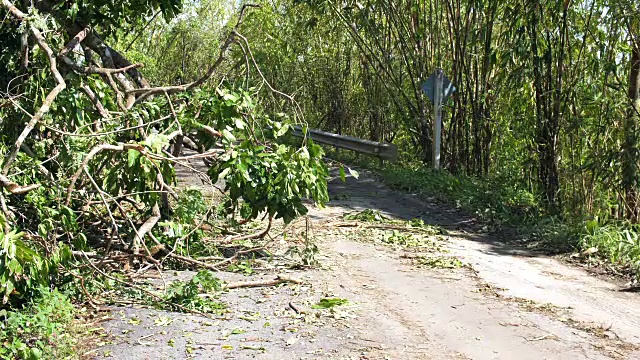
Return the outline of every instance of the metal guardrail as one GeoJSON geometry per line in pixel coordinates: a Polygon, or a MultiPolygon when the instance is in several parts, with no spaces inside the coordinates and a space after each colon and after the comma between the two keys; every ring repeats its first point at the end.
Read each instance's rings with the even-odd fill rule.
{"type": "MultiPolygon", "coordinates": [[[[383,143],[360,139],[355,137],[340,135],[319,130],[311,129],[307,129],[307,135],[315,142],[332,146],[378,157],[382,160],[387,160],[392,162],[397,159],[397,146],[389,143],[383,143]]],[[[295,125],[293,135],[297,137],[304,137],[301,127],[295,125]]]]}

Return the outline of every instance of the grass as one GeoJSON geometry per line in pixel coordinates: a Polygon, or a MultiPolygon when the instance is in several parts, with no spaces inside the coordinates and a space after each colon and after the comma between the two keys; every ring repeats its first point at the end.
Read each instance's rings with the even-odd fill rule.
{"type": "Polygon", "coordinates": [[[73,322],[75,309],[68,298],[56,290],[50,291],[46,288],[40,290],[40,296],[34,299],[22,309],[6,310],[0,310],[0,359],[69,359],[74,358],[74,350],[77,344],[73,322]]]}
{"type": "Polygon", "coordinates": [[[633,272],[637,277],[640,272],[640,225],[624,223],[620,224],[599,224],[597,220],[591,220],[586,223],[585,232],[581,239],[581,247],[584,249],[593,249],[609,262],[620,268],[627,268],[633,272]]]}
{"type": "Polygon", "coordinates": [[[575,219],[568,216],[560,217],[547,214],[537,200],[534,194],[518,185],[518,180],[502,176],[495,176],[483,179],[464,175],[454,175],[444,170],[435,170],[416,162],[380,165],[376,158],[359,158],[350,153],[340,153],[332,152],[332,157],[342,162],[356,165],[374,172],[387,185],[394,189],[419,194],[454,206],[478,218],[486,230],[496,234],[506,233],[511,238],[515,238],[528,245],[552,254],[567,253],[596,248],[595,255],[599,261],[606,261],[613,265],[624,273],[640,278],[640,226],[617,222],[600,223],[596,220],[575,219]]]}
{"type": "Polygon", "coordinates": [[[495,226],[510,222],[515,217],[527,222],[540,216],[540,210],[531,194],[515,187],[503,186],[506,182],[502,179],[496,179],[485,181],[465,176],[455,176],[448,172],[427,168],[423,166],[409,166],[396,165],[385,167],[378,172],[386,184],[395,189],[416,193],[431,197],[443,202],[452,203],[457,207],[472,213],[485,222],[495,226]]]}

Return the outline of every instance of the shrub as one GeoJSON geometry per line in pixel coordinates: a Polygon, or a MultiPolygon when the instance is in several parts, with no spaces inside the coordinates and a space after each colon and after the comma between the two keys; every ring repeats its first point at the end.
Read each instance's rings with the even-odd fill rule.
{"type": "Polygon", "coordinates": [[[62,359],[72,357],[73,349],[75,342],[74,338],[69,331],[73,318],[73,305],[65,296],[56,290],[50,291],[46,288],[42,287],[38,289],[39,295],[19,311],[0,310],[0,351],[0,359],[62,359]]]}

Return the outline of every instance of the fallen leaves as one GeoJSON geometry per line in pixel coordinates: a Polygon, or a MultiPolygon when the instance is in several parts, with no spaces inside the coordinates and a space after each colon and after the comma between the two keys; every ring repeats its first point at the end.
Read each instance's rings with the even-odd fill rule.
{"type": "Polygon", "coordinates": [[[313,309],[327,309],[332,308],[336,306],[339,306],[344,305],[348,303],[348,299],[334,298],[322,298],[317,304],[312,306],[313,309]]]}

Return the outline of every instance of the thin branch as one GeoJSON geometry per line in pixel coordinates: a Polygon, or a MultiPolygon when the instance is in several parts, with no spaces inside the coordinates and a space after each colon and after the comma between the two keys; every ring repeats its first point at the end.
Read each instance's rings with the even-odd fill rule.
{"type": "Polygon", "coordinates": [[[268,222],[267,228],[264,230],[257,233],[244,235],[237,237],[231,238],[231,241],[240,241],[265,237],[267,235],[271,228],[273,220],[273,216],[270,216],[268,222]]]}
{"type": "Polygon", "coordinates": [[[141,225],[137,232],[132,243],[133,254],[138,254],[139,250],[139,246],[143,243],[145,235],[157,224],[161,217],[160,211],[159,207],[157,203],[155,203],[152,208],[152,214],[142,226],[141,225]]]}
{"type": "MultiPolygon", "coordinates": [[[[99,98],[98,98],[89,85],[83,84],[81,87],[87,96],[92,102],[100,115],[104,119],[110,119],[111,117],[109,113],[103,105],[99,98]]],[[[94,128],[95,130],[100,131],[101,127],[99,121],[94,128]]]]}
{"type": "MultiPolygon", "coordinates": [[[[98,185],[93,178],[86,167],[82,168],[92,184],[94,188],[98,193],[109,215],[112,225],[115,236],[119,238],[118,226],[111,210],[104,196],[104,192],[98,185]]],[[[109,253],[112,243],[112,238],[110,235],[106,246],[105,255],[109,253]]]]}
{"type": "Polygon", "coordinates": [[[4,175],[0,175],[0,185],[11,193],[15,195],[22,195],[27,193],[38,188],[39,188],[40,184],[33,184],[25,186],[18,185],[18,184],[10,180],[4,175]]]}
{"type": "Polygon", "coordinates": [[[237,34],[237,30],[243,21],[246,9],[250,7],[259,8],[261,5],[253,4],[244,4],[241,10],[236,24],[227,37],[220,49],[218,57],[215,62],[211,65],[206,74],[196,81],[182,85],[139,89],[135,89],[127,91],[127,94],[139,95],[134,104],[139,104],[149,97],[154,95],[163,93],[172,94],[191,90],[203,84],[212,77],[216,70],[226,58],[226,54],[230,46],[235,40],[237,34]]]}
{"type": "Polygon", "coordinates": [[[132,69],[142,68],[143,64],[140,63],[132,64],[128,66],[120,68],[107,68],[92,66],[82,67],[75,64],[69,57],[63,56],[59,58],[61,58],[65,64],[75,71],[79,73],[86,74],[100,74],[104,75],[109,74],[119,74],[128,71],[132,69]]]}
{"type": "Polygon", "coordinates": [[[182,262],[185,263],[214,271],[218,271],[221,269],[216,265],[214,265],[188,257],[183,256],[173,253],[169,253],[166,257],[174,259],[182,262]]]}
{"type": "Polygon", "coordinates": [[[252,281],[232,283],[224,285],[222,289],[227,290],[241,288],[254,287],[273,286],[278,285],[284,283],[288,283],[301,284],[304,282],[300,280],[288,277],[282,275],[278,275],[275,279],[271,280],[252,281]]]}
{"type": "Polygon", "coordinates": [[[63,131],[49,126],[44,126],[48,129],[56,133],[63,135],[77,137],[98,137],[124,132],[141,128],[149,126],[156,123],[161,122],[169,118],[171,116],[166,116],[147,123],[142,124],[121,129],[104,132],[95,133],[89,134],[80,134],[63,131]]]}
{"type": "MultiPolygon", "coordinates": [[[[19,136],[15,143],[14,148],[6,160],[2,172],[3,175],[7,175],[12,164],[15,160],[22,144],[37,124],[50,109],[50,107],[60,92],[66,88],[66,84],[62,76],[57,68],[56,58],[53,52],[46,42],[42,34],[38,29],[31,25],[30,30],[34,37],[38,45],[45,53],[49,60],[51,71],[58,85],[48,94],[40,107],[19,136]]],[[[2,5],[4,6],[20,20],[24,20],[25,14],[21,12],[7,0],[2,0],[2,5]]]]}
{"type": "Polygon", "coordinates": [[[135,42],[148,27],[156,18],[161,12],[159,9],[147,23],[138,33],[134,38],[128,45],[125,49],[125,53],[128,52],[131,47],[135,42]]]}
{"type": "Polygon", "coordinates": [[[214,268],[219,268],[224,265],[231,263],[239,258],[240,255],[249,254],[260,250],[264,250],[264,247],[258,247],[240,251],[238,251],[232,256],[216,263],[212,264],[207,264],[210,266],[214,268]]]}
{"type": "Polygon", "coordinates": [[[70,185],[68,186],[67,191],[66,205],[70,205],[71,197],[72,193],[75,187],[75,184],[82,173],[84,168],[94,156],[101,152],[105,150],[116,151],[122,151],[132,149],[139,151],[140,153],[144,153],[144,147],[139,144],[121,144],[117,145],[107,144],[102,144],[93,148],[85,157],[79,168],[73,176],[72,176],[70,185]]]}
{"type": "Polygon", "coordinates": [[[130,282],[125,281],[106,273],[98,268],[93,264],[89,258],[86,258],[87,262],[95,271],[109,279],[138,290],[141,291],[157,300],[170,306],[178,308],[185,312],[194,313],[206,317],[210,319],[215,319],[210,315],[205,313],[194,309],[190,309],[186,307],[179,304],[174,303],[148,290],[134,284],[130,282]]]}

